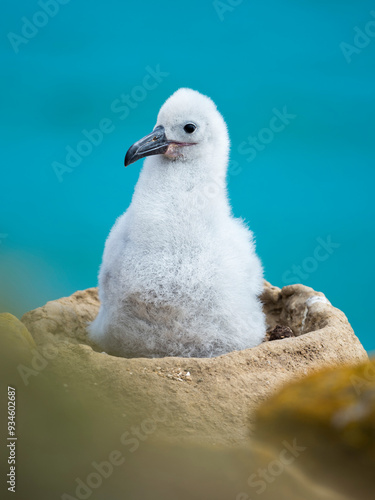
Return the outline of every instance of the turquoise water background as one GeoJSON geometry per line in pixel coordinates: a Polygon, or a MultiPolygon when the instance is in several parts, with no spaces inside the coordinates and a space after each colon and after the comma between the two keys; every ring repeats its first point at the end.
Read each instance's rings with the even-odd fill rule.
{"type": "Polygon", "coordinates": [[[124,169],[123,158],[128,146],[152,130],[158,110],[166,98],[180,86],[191,87],[212,97],[228,123],[232,144],[229,191],[235,215],[245,218],[256,235],[258,252],[264,264],[266,279],[279,286],[298,281],[325,293],[331,302],[346,313],[356,333],[367,350],[375,350],[373,321],[374,241],[375,33],[375,2],[366,1],[267,1],[175,2],[169,1],[129,3],[118,0],[93,2],[73,0],[64,3],[4,0],[1,27],[1,149],[2,153],[0,243],[1,308],[17,315],[55,299],[96,284],[104,241],[114,221],[129,205],[141,164],[124,169]],[[73,155],[66,164],[67,148],[83,153],[73,155]],[[285,123],[272,117],[287,112],[285,123]],[[82,143],[88,134],[95,145],[82,143]],[[101,126],[103,133],[89,133],[101,126]]]}

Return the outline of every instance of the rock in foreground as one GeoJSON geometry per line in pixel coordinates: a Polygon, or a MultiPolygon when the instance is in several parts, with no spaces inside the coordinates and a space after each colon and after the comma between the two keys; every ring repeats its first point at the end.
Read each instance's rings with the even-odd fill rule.
{"type": "Polygon", "coordinates": [[[274,450],[276,457],[280,455],[283,442],[296,442],[297,448],[294,463],[309,479],[311,483],[321,483],[354,499],[369,500],[374,498],[375,442],[375,359],[374,361],[353,367],[344,367],[315,374],[297,383],[289,385],[259,408],[257,412],[256,440],[262,443],[262,446],[274,450]]]}

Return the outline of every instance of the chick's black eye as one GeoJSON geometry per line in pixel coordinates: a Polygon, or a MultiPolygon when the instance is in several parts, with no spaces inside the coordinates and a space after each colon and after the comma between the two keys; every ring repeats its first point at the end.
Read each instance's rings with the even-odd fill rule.
{"type": "Polygon", "coordinates": [[[196,129],[197,128],[195,124],[191,123],[189,123],[184,126],[184,131],[187,133],[192,134],[196,129]]]}

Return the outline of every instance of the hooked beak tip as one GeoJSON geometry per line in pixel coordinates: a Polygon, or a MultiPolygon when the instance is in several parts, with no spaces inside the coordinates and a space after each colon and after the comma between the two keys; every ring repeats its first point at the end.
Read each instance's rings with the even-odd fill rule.
{"type": "Polygon", "coordinates": [[[128,150],[125,157],[124,162],[125,167],[138,160],[147,156],[163,154],[168,150],[169,142],[166,137],[164,127],[160,125],[155,128],[153,132],[135,143],[128,150]]]}
{"type": "Polygon", "coordinates": [[[127,151],[124,161],[124,166],[126,167],[132,163],[132,162],[137,161],[135,159],[132,161],[131,154],[129,154],[131,148],[127,151]]]}

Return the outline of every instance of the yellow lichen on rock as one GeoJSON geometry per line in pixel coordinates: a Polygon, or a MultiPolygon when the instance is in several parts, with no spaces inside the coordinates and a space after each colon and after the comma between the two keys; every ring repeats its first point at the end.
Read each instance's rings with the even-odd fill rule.
{"type": "Polygon", "coordinates": [[[369,494],[375,468],[375,360],[355,366],[346,366],[330,370],[324,370],[289,385],[259,407],[256,413],[256,439],[275,450],[283,439],[295,440],[307,450],[300,462],[299,466],[311,475],[325,480],[337,489],[350,493],[350,498],[372,498],[369,494]]]}

